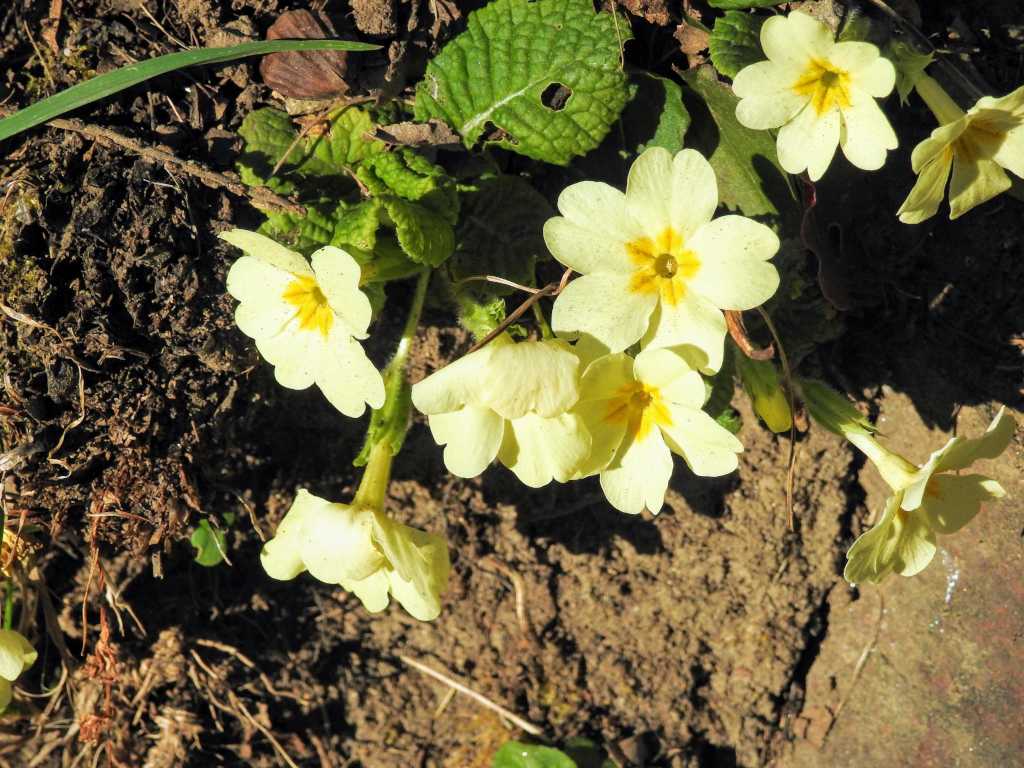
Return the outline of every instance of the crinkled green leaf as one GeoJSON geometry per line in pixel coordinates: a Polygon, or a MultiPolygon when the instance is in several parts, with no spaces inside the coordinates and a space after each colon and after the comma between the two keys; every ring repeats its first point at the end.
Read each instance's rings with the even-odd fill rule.
{"type": "Polygon", "coordinates": [[[732,91],[717,81],[712,68],[705,67],[687,73],[684,78],[691,91],[700,97],[710,114],[710,120],[696,118],[687,141],[706,153],[717,177],[721,204],[729,209],[750,217],[766,217],[778,225],[798,231],[800,215],[798,200],[789,178],[778,164],[775,141],[770,132],[749,129],[739,123],[735,115],[737,100],[732,91]]]}
{"type": "Polygon", "coordinates": [[[359,169],[359,177],[374,194],[392,193],[408,201],[417,202],[438,214],[452,225],[458,221],[459,197],[454,180],[439,166],[432,163],[422,156],[408,149],[376,155],[368,159],[359,169]]]}
{"type": "MultiPolygon", "coordinates": [[[[448,266],[455,282],[471,276],[494,275],[522,284],[533,284],[535,261],[548,255],[543,237],[543,225],[554,213],[546,199],[527,182],[518,177],[505,175],[485,179],[462,191],[462,215],[456,231],[456,250],[448,266]]],[[[488,296],[507,295],[511,289],[489,283],[473,282],[459,288],[477,294],[482,300],[488,296]]]]}
{"type": "Polygon", "coordinates": [[[245,141],[245,150],[239,160],[239,172],[246,183],[267,183],[274,166],[288,153],[288,157],[277,174],[278,179],[286,181],[295,176],[341,178],[351,168],[373,155],[385,152],[386,144],[366,137],[374,125],[368,113],[357,108],[349,107],[335,111],[325,126],[316,126],[288,152],[299,133],[291,119],[284,111],[268,108],[255,110],[244,119],[239,133],[245,141]]]}
{"type": "Polygon", "coordinates": [[[380,199],[394,228],[400,245],[407,256],[415,262],[433,267],[439,266],[452,254],[455,244],[455,237],[453,227],[437,213],[424,205],[407,201],[396,196],[380,197],[380,199]]]}
{"type": "Polygon", "coordinates": [[[377,231],[380,226],[380,203],[376,200],[364,201],[354,205],[338,200],[305,201],[306,215],[301,215],[289,212],[268,212],[266,222],[259,228],[260,232],[294,249],[307,254],[319,247],[330,245],[345,248],[360,262],[367,262],[376,245],[377,231]]]}
{"type": "Polygon", "coordinates": [[[493,757],[492,768],[577,768],[577,763],[561,751],[550,747],[513,741],[509,741],[502,745],[493,757]]]}
{"type": "Polygon", "coordinates": [[[709,39],[709,51],[712,62],[717,70],[723,75],[733,78],[742,68],[766,59],[762,50],[759,37],[764,17],[737,11],[729,11],[716,20],[709,39]]]}
{"type": "Polygon", "coordinates": [[[196,550],[194,561],[205,567],[213,567],[221,563],[224,559],[224,552],[226,552],[226,540],[223,532],[212,527],[208,520],[203,518],[190,538],[190,543],[196,550]]]}
{"type": "Polygon", "coordinates": [[[891,42],[886,54],[896,69],[896,88],[901,105],[905,105],[917,81],[935,58],[931,53],[922,53],[906,42],[901,40],[891,42]]]}
{"type": "Polygon", "coordinates": [[[712,7],[725,10],[738,10],[767,7],[783,4],[783,0],[708,0],[708,4],[712,7]]]}
{"type": "Polygon", "coordinates": [[[416,92],[416,119],[440,118],[455,127],[468,147],[481,139],[536,159],[562,165],[597,146],[616,120],[628,97],[627,80],[622,68],[621,47],[631,36],[628,23],[611,14],[595,13],[590,0],[495,0],[468,16],[467,29],[453,40],[430,62],[416,92]],[[550,95],[560,85],[569,92],[564,103],[551,103],[550,95]]]}

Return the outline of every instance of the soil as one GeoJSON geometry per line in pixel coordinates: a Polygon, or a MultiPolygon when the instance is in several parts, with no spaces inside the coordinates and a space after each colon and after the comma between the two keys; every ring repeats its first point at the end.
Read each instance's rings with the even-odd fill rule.
{"type": "MultiPolygon", "coordinates": [[[[426,428],[418,419],[395,468],[389,510],[406,523],[447,534],[454,570],[443,613],[435,623],[418,623],[396,608],[371,617],[353,596],[305,577],[283,584],[266,578],[257,555],[299,488],[342,500],[359,476],[350,465],[366,424],[336,414],[316,390],[284,391],[232,321],[233,303],[223,286],[233,256],[215,235],[230,226],[256,228],[261,218],[246,199],[76,133],[43,127],[6,143],[0,165],[0,344],[2,456],[6,512],[40,544],[35,593],[19,617],[42,656],[21,682],[36,695],[0,724],[0,759],[13,766],[127,765],[380,766],[487,766],[496,747],[518,733],[487,710],[402,664],[400,653],[444,671],[536,724],[557,742],[581,734],[607,746],[617,760],[659,767],[758,766],[774,763],[791,740],[809,671],[829,630],[830,594],[857,596],[840,578],[844,552],[869,517],[857,456],[839,439],[815,428],[799,441],[794,532],[787,528],[784,490],[789,442],[768,433],[742,403],[744,454],[737,475],[700,483],[679,466],[662,514],[631,518],[609,509],[595,480],[531,491],[497,466],[472,482],[450,477],[426,428]],[[226,532],[230,564],[208,569],[195,564],[188,538],[202,516],[226,532]]],[[[1024,253],[1020,203],[1006,195],[953,224],[939,217],[920,227],[902,227],[892,215],[910,181],[909,149],[929,130],[921,108],[900,112],[902,146],[879,176],[842,176],[820,191],[843,239],[852,304],[843,337],[820,348],[805,365],[876,409],[895,390],[908,397],[926,423],[948,431],[960,404],[1021,407],[1024,390],[1024,253]]],[[[303,4],[273,0],[64,0],[56,55],[44,40],[49,3],[15,0],[0,12],[0,100],[18,107],[97,72],[225,35],[261,34],[282,10],[303,4]]],[[[239,145],[233,133],[249,110],[275,100],[251,63],[165,77],[87,108],[75,115],[220,171],[231,170],[239,145]]],[[[370,84],[384,72],[413,83],[427,55],[460,28],[470,4],[364,1],[326,4],[363,37],[389,43],[360,68],[370,84]]],[[[955,46],[977,47],[976,70],[1000,95],[1020,85],[1021,39],[1004,35],[1008,24],[1022,22],[1010,1],[959,14],[953,2],[927,12],[922,25],[955,46]]],[[[416,342],[414,379],[437,368],[470,344],[448,315],[434,308],[416,342]]],[[[629,2],[640,46],[673,45],[672,4],[629,2]]],[[[384,322],[369,345],[373,360],[383,364],[400,329],[384,322]]],[[[409,287],[394,285],[388,299],[400,305],[409,287]]]]}

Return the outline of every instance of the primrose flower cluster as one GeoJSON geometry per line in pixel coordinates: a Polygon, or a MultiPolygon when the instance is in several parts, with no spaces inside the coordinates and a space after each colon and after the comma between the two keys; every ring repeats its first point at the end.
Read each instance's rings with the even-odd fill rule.
{"type": "Polygon", "coordinates": [[[548,248],[559,262],[581,274],[554,301],[552,328],[563,338],[515,343],[507,334],[413,386],[413,404],[427,415],[436,442],[445,445],[444,460],[452,474],[471,478],[496,459],[532,487],[596,475],[611,506],[630,514],[660,511],[673,469],[672,453],[679,455],[696,475],[719,476],[735,470],[742,444],[701,409],[708,394],[701,373],[712,374],[722,366],[726,328],[723,310],[748,310],[771,298],[779,283],[778,272],[769,262],[780,243],[769,227],[741,216],[712,217],[718,205],[717,181],[709,163],[697,152],[686,149],[673,156],[666,150],[652,147],[641,154],[630,169],[625,193],[603,183],[584,181],[566,188],[557,200],[561,215],[548,221],[543,231],[548,248]]]}
{"type": "MultiPolygon", "coordinates": [[[[897,136],[876,101],[889,95],[896,83],[896,67],[871,43],[851,41],[837,42],[826,25],[801,11],[768,18],[761,27],[760,41],[767,60],[744,67],[733,80],[733,90],[740,99],[735,113],[739,123],[754,129],[777,129],[778,162],[788,173],[807,173],[811,181],[818,181],[829,167],[838,146],[853,166],[870,171],[883,167],[887,153],[898,146],[897,136]]],[[[935,80],[922,72],[911,76],[916,91],[932,112],[940,125],[913,150],[911,162],[918,180],[896,214],[903,223],[918,224],[938,212],[948,183],[951,220],[1011,188],[1010,173],[1024,179],[1024,86],[1001,98],[983,96],[965,113],[935,80]]]]}

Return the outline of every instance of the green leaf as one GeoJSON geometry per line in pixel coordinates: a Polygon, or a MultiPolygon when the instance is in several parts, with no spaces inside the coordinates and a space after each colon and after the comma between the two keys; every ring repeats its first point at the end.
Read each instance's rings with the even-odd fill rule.
{"type": "Polygon", "coordinates": [[[461,291],[453,294],[460,323],[478,340],[484,337],[496,328],[505,320],[506,314],[504,298],[497,296],[484,297],[467,291],[461,291]]]}
{"type": "MultiPolygon", "coordinates": [[[[238,131],[245,141],[245,150],[238,162],[240,175],[246,184],[268,184],[273,167],[288,153],[288,157],[275,178],[279,185],[295,176],[342,179],[350,169],[370,157],[385,151],[387,147],[382,142],[365,137],[373,128],[373,122],[369,114],[357,108],[349,107],[335,111],[324,126],[310,131],[306,137],[295,143],[298,133],[290,117],[284,111],[268,108],[258,109],[247,115],[238,131]]],[[[289,192],[295,187],[290,185],[284,190],[289,192]]],[[[277,192],[281,189],[270,184],[277,192]]]]}
{"type": "Polygon", "coordinates": [[[492,768],[577,768],[576,763],[564,753],[559,750],[541,745],[527,744],[515,741],[509,741],[502,745],[493,757],[492,768]]]}
{"type": "Polygon", "coordinates": [[[409,149],[380,154],[370,157],[359,169],[359,178],[376,194],[393,193],[408,201],[417,202],[436,213],[450,224],[455,225],[458,219],[459,199],[455,182],[444,169],[409,149]]]}
{"type": "Polygon", "coordinates": [[[453,252],[455,245],[455,237],[453,227],[436,212],[423,205],[407,201],[395,196],[380,198],[385,210],[395,229],[398,241],[406,255],[414,262],[434,267],[440,266],[453,252]]]}
{"type": "Polygon", "coordinates": [[[215,64],[272,52],[324,50],[363,51],[377,50],[380,46],[358,42],[331,40],[315,40],[289,41],[279,40],[246,43],[231,47],[202,49],[174,53],[135,63],[96,77],[69,88],[0,120],[0,141],[80,107],[111,95],[158,76],[191,66],[215,64]]]}
{"type": "Polygon", "coordinates": [[[696,119],[688,137],[697,148],[707,155],[717,177],[721,204],[748,217],[761,218],[787,229],[798,231],[800,218],[798,199],[788,176],[778,164],[774,137],[770,132],[746,128],[736,120],[735,111],[738,100],[729,89],[716,80],[712,67],[689,71],[684,77],[686,84],[702,100],[711,120],[696,119]]]}
{"type": "Polygon", "coordinates": [[[690,124],[691,118],[683,102],[681,86],[673,80],[648,73],[640,73],[635,80],[638,86],[637,93],[624,113],[622,121],[629,145],[631,137],[636,137],[636,155],[650,147],[663,147],[674,154],[682,149],[685,135],[690,124]],[[652,133],[645,137],[637,136],[636,131],[641,122],[630,119],[635,108],[643,109],[649,113],[657,116],[652,133]]]}
{"type": "Polygon", "coordinates": [[[901,40],[891,42],[886,54],[896,69],[896,89],[902,106],[907,104],[910,95],[917,81],[933,61],[935,57],[930,53],[922,53],[906,42],[901,40]]]}
{"type": "Polygon", "coordinates": [[[732,79],[744,67],[766,59],[760,44],[760,30],[765,17],[736,11],[729,11],[716,21],[709,39],[709,51],[712,62],[718,72],[732,79]]]}
{"type": "MultiPolygon", "coordinates": [[[[532,285],[535,279],[534,271],[536,260],[548,257],[543,237],[543,224],[555,214],[546,199],[527,182],[519,177],[504,175],[485,179],[462,191],[462,215],[456,231],[456,250],[448,266],[455,282],[471,276],[494,275],[522,284],[532,285]]],[[[508,294],[512,289],[484,282],[474,282],[459,288],[471,292],[482,298],[508,294]]]]}
{"type": "Polygon", "coordinates": [[[197,550],[193,561],[205,567],[213,567],[223,562],[226,549],[226,540],[223,532],[212,527],[208,520],[204,518],[200,522],[190,538],[190,544],[197,550]]]}
{"type": "Polygon", "coordinates": [[[708,0],[708,4],[712,7],[725,10],[742,10],[746,9],[768,7],[783,4],[784,0],[708,0]]]}
{"type": "Polygon", "coordinates": [[[307,254],[321,246],[332,245],[346,249],[361,263],[368,261],[376,245],[377,231],[380,226],[380,201],[370,200],[353,205],[340,200],[324,198],[316,201],[305,201],[306,215],[287,212],[268,212],[266,222],[259,228],[260,232],[294,249],[307,254]]]}
{"type": "Polygon", "coordinates": [[[731,343],[727,341],[722,366],[715,375],[706,380],[706,385],[709,389],[708,396],[703,408],[719,424],[734,434],[738,433],[742,425],[742,421],[738,413],[730,406],[735,390],[735,362],[734,355],[737,354],[731,343]]]}
{"type": "Polygon", "coordinates": [[[595,14],[590,0],[496,0],[468,15],[467,30],[448,43],[429,64],[416,92],[415,117],[421,121],[437,117],[450,123],[462,136],[465,144],[472,147],[482,136],[490,143],[539,160],[563,165],[597,146],[616,120],[628,97],[626,77],[622,69],[622,45],[632,37],[628,23],[611,14],[595,14]],[[565,104],[542,100],[560,85],[569,92],[565,104]]]}

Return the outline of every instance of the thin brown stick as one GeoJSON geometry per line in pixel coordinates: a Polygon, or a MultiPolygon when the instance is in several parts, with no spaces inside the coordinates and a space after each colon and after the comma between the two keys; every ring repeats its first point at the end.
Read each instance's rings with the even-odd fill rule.
{"type": "Polygon", "coordinates": [[[566,286],[572,273],[573,269],[567,269],[558,283],[551,283],[538,290],[511,313],[493,330],[470,348],[467,354],[479,350],[503,332],[542,298],[546,296],[557,296],[566,286]]]}
{"type": "Polygon", "coordinates": [[[60,54],[60,48],[57,39],[63,8],[63,0],[50,0],[50,4],[47,18],[43,22],[44,30],[41,35],[44,40],[49,45],[55,56],[60,54]]]}
{"type": "Polygon", "coordinates": [[[541,728],[520,717],[504,707],[494,702],[450,677],[408,656],[400,654],[397,658],[418,671],[435,679],[463,694],[470,697],[483,706],[497,713],[511,722],[527,733],[537,737],[542,737],[545,732],[541,728]]]}
{"type": "Polygon", "coordinates": [[[258,208],[269,210],[279,210],[302,215],[306,213],[305,208],[275,193],[265,186],[248,187],[236,176],[214,171],[194,161],[182,159],[162,148],[145,145],[138,141],[107,128],[86,124],[75,119],[57,118],[47,122],[48,126],[81,134],[92,140],[123,148],[152,162],[168,165],[214,189],[225,189],[234,194],[248,198],[258,208]]]}
{"type": "Polygon", "coordinates": [[[780,360],[782,367],[791,420],[786,489],[787,521],[790,531],[795,530],[793,501],[795,478],[796,454],[796,417],[795,398],[792,372],[787,354],[774,324],[767,312],[760,305],[757,309],[773,338],[775,345],[778,349],[780,360]]]}
{"type": "Polygon", "coordinates": [[[455,288],[459,288],[466,283],[470,282],[479,281],[488,282],[513,288],[532,295],[538,293],[541,289],[523,285],[507,279],[492,275],[475,275],[461,279],[453,284],[455,288]]]}

